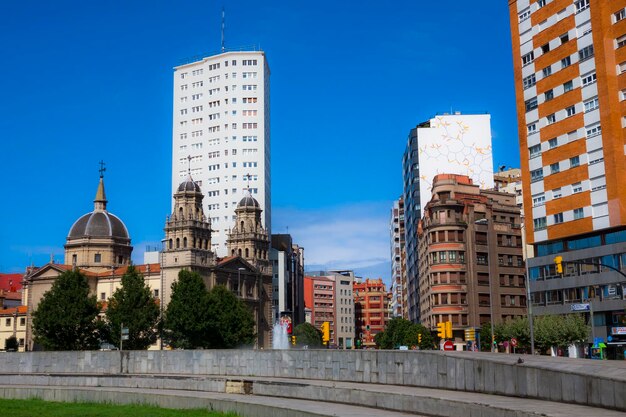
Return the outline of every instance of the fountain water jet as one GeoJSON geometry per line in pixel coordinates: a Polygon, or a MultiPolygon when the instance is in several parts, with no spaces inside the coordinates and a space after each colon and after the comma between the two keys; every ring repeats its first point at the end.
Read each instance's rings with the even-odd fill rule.
{"type": "Polygon", "coordinates": [[[272,348],[275,349],[283,349],[281,350],[289,349],[289,340],[287,330],[289,324],[285,321],[280,321],[275,323],[272,333],[272,348]]]}

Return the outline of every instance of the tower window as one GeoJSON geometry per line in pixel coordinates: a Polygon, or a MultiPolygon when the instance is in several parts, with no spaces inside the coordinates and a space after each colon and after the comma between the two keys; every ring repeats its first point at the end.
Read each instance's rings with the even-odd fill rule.
{"type": "Polygon", "coordinates": [[[176,247],[177,249],[180,248],[180,238],[177,238],[176,241],[176,247]]]}
{"type": "Polygon", "coordinates": [[[94,254],[94,263],[100,263],[101,261],[101,254],[94,254]]]}
{"type": "Polygon", "coordinates": [[[187,246],[187,237],[184,237],[183,240],[183,248],[186,248],[187,246]]]}
{"type": "Polygon", "coordinates": [[[72,256],[72,265],[76,265],[77,263],[77,256],[78,255],[74,254],[72,256]]]}
{"type": "Polygon", "coordinates": [[[118,258],[118,264],[123,264],[124,259],[122,255],[119,255],[118,258]]]}
{"type": "Polygon", "coordinates": [[[173,240],[171,239],[169,239],[169,249],[172,249],[173,247],[173,240]]]}

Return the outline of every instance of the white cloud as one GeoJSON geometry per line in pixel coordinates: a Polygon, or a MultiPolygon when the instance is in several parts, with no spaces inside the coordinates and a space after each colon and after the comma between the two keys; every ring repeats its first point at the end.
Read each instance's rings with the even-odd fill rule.
{"type": "Polygon", "coordinates": [[[328,269],[352,269],[365,268],[386,262],[390,260],[389,221],[391,202],[382,203],[363,203],[352,205],[307,210],[273,207],[273,228],[272,233],[288,233],[292,235],[295,243],[304,247],[305,252],[305,268],[309,265],[323,266],[328,269]]]}

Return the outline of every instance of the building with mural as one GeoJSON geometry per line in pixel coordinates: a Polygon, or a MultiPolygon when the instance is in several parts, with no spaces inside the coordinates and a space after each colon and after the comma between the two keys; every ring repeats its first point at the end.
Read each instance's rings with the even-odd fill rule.
{"type": "Polygon", "coordinates": [[[482,188],[487,189],[494,187],[490,114],[465,114],[456,113],[437,116],[417,125],[410,131],[402,161],[404,210],[405,214],[405,240],[408,319],[418,323],[420,314],[419,299],[417,229],[424,205],[430,200],[433,180],[437,174],[448,173],[466,175],[482,188]]]}

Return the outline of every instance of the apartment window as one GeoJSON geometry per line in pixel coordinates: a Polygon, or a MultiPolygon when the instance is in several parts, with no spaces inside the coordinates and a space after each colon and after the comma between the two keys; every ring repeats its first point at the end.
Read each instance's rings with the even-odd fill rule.
{"type": "Polygon", "coordinates": [[[594,83],[597,81],[597,77],[595,72],[591,73],[589,73],[582,76],[581,77],[581,83],[583,87],[590,84],[594,83]]]}
{"type": "Polygon", "coordinates": [[[554,97],[554,93],[552,89],[550,89],[544,93],[544,101],[548,101],[553,99],[554,97]]]}
{"type": "Polygon", "coordinates": [[[580,182],[572,184],[572,192],[573,194],[582,192],[582,184],[583,183],[580,182]]]}
{"type": "Polygon", "coordinates": [[[549,66],[544,68],[543,67],[542,73],[544,78],[549,76],[552,73],[551,66],[549,66]]]}
{"type": "Polygon", "coordinates": [[[543,179],[543,168],[541,168],[531,171],[531,182],[535,182],[543,179]]]}
{"type": "Polygon", "coordinates": [[[557,188],[557,189],[552,190],[552,199],[557,199],[562,197],[562,192],[561,188],[557,188]]]}
{"type": "Polygon", "coordinates": [[[577,208],[573,210],[574,220],[582,219],[584,216],[584,212],[583,208],[577,208]]]}
{"type": "Polygon", "coordinates": [[[531,51],[531,52],[522,56],[522,63],[523,65],[527,65],[533,62],[534,58],[534,52],[531,51]]]}
{"type": "Polygon", "coordinates": [[[537,133],[536,124],[537,123],[532,123],[528,125],[527,126],[527,131],[528,135],[534,134],[537,133]]]}
{"type": "Polygon", "coordinates": [[[545,197],[544,193],[542,193],[532,197],[532,199],[533,207],[538,206],[544,205],[545,203],[545,197]]]}
{"type": "Polygon", "coordinates": [[[579,51],[579,61],[583,61],[590,58],[594,56],[594,52],[593,45],[590,45],[586,47],[579,51]]]}
{"type": "Polygon", "coordinates": [[[563,58],[561,61],[561,67],[562,69],[567,67],[571,65],[571,57],[568,56],[568,57],[563,58]]]}
{"type": "Polygon", "coordinates": [[[591,99],[584,102],[584,106],[585,112],[594,111],[592,110],[598,109],[599,105],[599,102],[598,97],[595,97],[591,99]]]}
{"type": "Polygon", "coordinates": [[[614,23],[615,23],[626,18],[626,9],[622,9],[613,14],[614,19],[614,23]]]}
{"type": "Polygon", "coordinates": [[[548,125],[556,122],[556,116],[554,112],[553,114],[551,114],[546,117],[548,125]]]}
{"type": "Polygon", "coordinates": [[[526,20],[530,17],[531,13],[529,8],[527,8],[518,15],[518,18],[520,23],[526,20]]]}
{"type": "Polygon", "coordinates": [[[541,146],[542,145],[539,144],[529,147],[529,152],[530,158],[533,158],[541,155],[541,146]]]}
{"type": "Polygon", "coordinates": [[[557,138],[553,138],[548,141],[548,142],[550,149],[551,149],[555,148],[558,144],[558,142],[557,138]]]}
{"type": "Polygon", "coordinates": [[[536,83],[536,78],[535,74],[531,74],[531,75],[523,79],[523,88],[526,89],[527,89],[535,85],[536,83]]]}
{"type": "Polygon", "coordinates": [[[571,80],[563,84],[564,89],[564,93],[568,92],[572,90],[573,90],[573,81],[571,80]]]}
{"type": "Polygon", "coordinates": [[[544,53],[544,54],[550,51],[550,47],[549,43],[547,43],[541,46],[542,53],[544,53]]]}
{"type": "Polygon", "coordinates": [[[558,161],[557,163],[551,164],[550,167],[551,174],[555,174],[560,172],[560,169],[558,161]]]}
{"type": "Polygon", "coordinates": [[[541,218],[533,219],[534,230],[541,230],[546,228],[547,226],[547,224],[546,217],[539,217],[541,218]]]}
{"type": "Polygon", "coordinates": [[[621,63],[618,66],[618,74],[622,74],[622,73],[626,72],[626,61],[621,63]]]}
{"type": "Polygon", "coordinates": [[[622,46],[626,45],[626,35],[623,35],[616,39],[616,49],[619,48],[624,47],[622,46]]]}
{"type": "Polygon", "coordinates": [[[570,168],[578,167],[580,165],[579,156],[575,156],[575,157],[570,158],[570,168]]]}
{"type": "Polygon", "coordinates": [[[553,219],[555,224],[563,223],[563,213],[558,213],[553,215],[553,219]]]}
{"type": "Polygon", "coordinates": [[[567,33],[565,33],[559,36],[561,44],[563,44],[569,41],[569,34],[567,33]]]}
{"type": "Polygon", "coordinates": [[[544,7],[546,4],[546,0],[538,0],[537,3],[538,4],[538,8],[544,7]]]}
{"type": "Polygon", "coordinates": [[[579,0],[575,2],[576,9],[576,13],[579,13],[583,11],[588,8],[589,8],[589,0],[579,0]]]}
{"type": "Polygon", "coordinates": [[[601,128],[600,124],[597,124],[593,125],[586,127],[586,134],[587,138],[588,138],[602,134],[601,133],[601,128]]]}
{"type": "Polygon", "coordinates": [[[573,104],[572,106],[570,106],[565,109],[566,111],[567,117],[569,117],[575,115],[576,112],[575,107],[573,104]]]}

